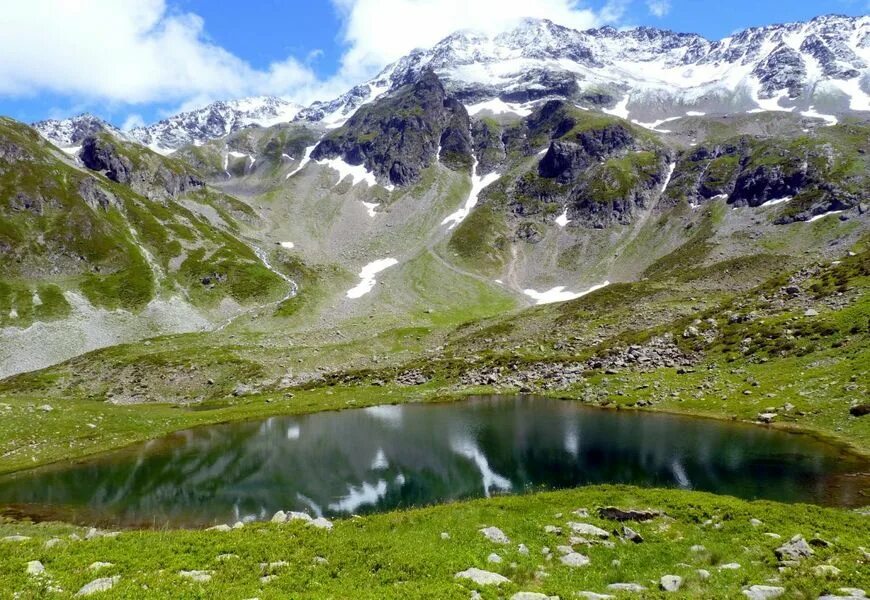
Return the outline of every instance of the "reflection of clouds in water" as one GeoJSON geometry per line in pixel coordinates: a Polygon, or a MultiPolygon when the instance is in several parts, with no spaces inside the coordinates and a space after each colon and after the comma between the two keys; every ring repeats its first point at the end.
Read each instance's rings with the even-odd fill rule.
{"type": "Polygon", "coordinates": [[[395,483],[398,487],[402,487],[405,484],[406,480],[405,476],[401,473],[395,477],[395,483]]]}
{"type": "Polygon", "coordinates": [[[323,513],[322,508],[310,498],[301,493],[297,493],[296,497],[300,502],[309,507],[316,517],[322,517],[323,513]]]}
{"type": "Polygon", "coordinates": [[[678,458],[675,458],[670,466],[679,487],[687,489],[691,487],[691,483],[682,464],[680,462],[678,458]]]}
{"type": "Polygon", "coordinates": [[[353,513],[361,507],[367,505],[376,506],[380,500],[386,496],[387,490],[387,482],[383,480],[379,480],[375,486],[363,481],[360,487],[349,486],[348,494],[337,502],[329,504],[329,509],[333,511],[340,512],[353,513]]]}
{"type": "Polygon", "coordinates": [[[289,425],[287,429],[286,436],[288,440],[296,440],[300,438],[301,433],[301,429],[299,425],[293,424],[295,425],[289,425]]]}
{"type": "Polygon", "coordinates": [[[566,451],[575,458],[578,458],[579,454],[579,435],[574,427],[569,426],[565,431],[564,446],[566,451]]]}
{"type": "Polygon", "coordinates": [[[389,425],[397,428],[402,425],[403,417],[403,410],[401,406],[395,405],[384,405],[380,406],[374,406],[363,409],[366,414],[380,420],[389,425]]]}
{"type": "Polygon", "coordinates": [[[384,470],[388,468],[389,464],[384,452],[382,448],[379,448],[375,457],[371,465],[371,470],[384,470]]]}
{"type": "Polygon", "coordinates": [[[455,439],[451,441],[451,449],[458,454],[472,460],[481,472],[483,487],[485,496],[490,497],[490,488],[496,488],[507,491],[512,489],[512,484],[508,479],[496,473],[490,468],[487,458],[478,447],[475,442],[466,438],[461,439],[455,439]]]}

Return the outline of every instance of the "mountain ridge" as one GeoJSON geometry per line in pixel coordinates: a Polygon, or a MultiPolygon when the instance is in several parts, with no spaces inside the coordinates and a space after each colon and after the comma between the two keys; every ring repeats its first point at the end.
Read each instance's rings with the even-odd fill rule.
{"type": "MultiPolygon", "coordinates": [[[[577,31],[544,19],[525,19],[514,29],[491,36],[467,29],[454,32],[428,49],[416,49],[383,69],[378,75],[332,100],[316,101],[305,108],[275,97],[256,97],[217,102],[134,129],[122,135],[165,154],[188,144],[201,144],[250,125],[267,126],[281,122],[308,121],[333,129],[345,123],[359,107],[418,79],[426,69],[434,70],[472,115],[485,110],[528,114],[527,104],[551,98],[571,99],[588,108],[609,111],[655,129],[661,121],[688,112],[726,114],[767,110],[820,114],[833,122],[841,114],[870,111],[870,16],[852,17],[831,14],[804,21],[747,28],[714,42],[699,35],[649,27],[620,30],[611,26],[577,31]]],[[[33,124],[46,138],[62,147],[74,146],[63,131],[74,128],[85,116],[33,124]]],[[[121,131],[106,123],[104,128],[119,136],[121,131]]]]}

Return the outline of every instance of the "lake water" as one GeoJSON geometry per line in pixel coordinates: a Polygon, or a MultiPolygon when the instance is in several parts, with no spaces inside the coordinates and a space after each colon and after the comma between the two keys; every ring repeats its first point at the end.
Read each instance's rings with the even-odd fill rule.
{"type": "Polygon", "coordinates": [[[191,430],[84,461],[49,466],[0,478],[0,502],[7,514],[124,526],[201,526],[240,520],[267,519],[277,510],[304,510],[313,515],[337,516],[417,506],[458,499],[605,483],[616,483],[701,490],[747,498],[848,506],[868,504],[867,464],[809,436],[795,435],[757,426],[660,414],[587,408],[572,402],[541,398],[487,396],[454,403],[384,406],[212,426],[191,430]]]}

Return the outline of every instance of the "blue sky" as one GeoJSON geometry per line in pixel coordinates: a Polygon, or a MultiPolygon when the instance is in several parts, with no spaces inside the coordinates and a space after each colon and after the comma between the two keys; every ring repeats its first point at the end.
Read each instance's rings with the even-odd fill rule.
{"type": "Polygon", "coordinates": [[[196,107],[215,99],[260,94],[286,95],[303,103],[333,96],[364,80],[417,45],[430,45],[459,27],[498,28],[521,16],[542,16],[572,27],[647,25],[700,34],[714,40],[746,27],[809,19],[825,12],[858,15],[870,13],[870,0],[626,0],[360,0],[248,0],[242,3],[222,0],[32,0],[4,8],[0,22],[0,113],[27,122],[49,117],[64,117],[88,110],[121,126],[153,121],[182,109],[196,107]]]}

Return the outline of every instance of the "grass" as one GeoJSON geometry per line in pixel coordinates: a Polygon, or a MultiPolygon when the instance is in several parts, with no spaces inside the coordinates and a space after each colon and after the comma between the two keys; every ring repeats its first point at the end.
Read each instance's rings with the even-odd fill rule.
{"type": "Polygon", "coordinates": [[[69,525],[12,523],[0,525],[0,536],[23,535],[31,538],[22,542],[0,542],[13,552],[0,552],[0,594],[22,598],[42,598],[50,585],[60,587],[65,598],[96,577],[121,576],[110,595],[114,598],[246,598],[467,598],[477,588],[485,599],[505,598],[523,590],[570,598],[579,590],[605,592],[608,583],[635,582],[648,588],[643,598],[666,597],[658,588],[659,577],[669,573],[684,577],[683,587],[676,597],[735,598],[749,584],[769,584],[785,587],[787,598],[814,598],[843,586],[870,587],[870,572],[863,567],[860,546],[866,545],[865,518],[857,513],[811,506],[742,501],[727,497],[684,491],[605,486],[474,501],[340,520],[327,532],[298,524],[255,523],[231,532],[181,531],[129,531],[112,538],[72,541],[70,535],[84,536],[87,531],[69,525]],[[619,524],[598,518],[595,508],[609,505],[660,509],[667,516],[629,525],[645,538],[641,544],[575,546],[592,561],[588,567],[572,568],[560,564],[556,547],[567,543],[568,534],[545,533],[547,524],[566,528],[569,521],[583,521],[614,532],[619,524]],[[815,549],[815,555],[798,566],[778,572],[773,549],[795,534],[821,537],[834,545],[815,549]],[[480,586],[453,576],[471,566],[501,573],[511,581],[497,588],[480,586]],[[506,545],[494,544],[477,531],[486,526],[498,526],[512,540],[506,545]],[[213,580],[201,584],[179,576],[180,570],[210,570],[213,580]],[[36,579],[25,574],[26,563],[41,560],[47,576],[36,579]],[[826,563],[841,570],[836,578],[814,576],[812,568],[826,563]],[[96,561],[113,563],[98,572],[88,569],[96,561]],[[505,559],[498,565],[486,561],[492,552],[505,559]],[[571,514],[581,507],[591,512],[588,519],[571,514]],[[44,548],[47,539],[63,540],[52,548],[44,548]],[[739,563],[737,570],[720,569],[724,563],[739,563]],[[546,546],[556,556],[548,561],[542,552],[546,546]],[[699,568],[711,573],[707,581],[699,577],[699,568]],[[528,547],[528,555],[518,551],[519,543],[528,547]],[[753,518],[763,521],[759,527],[749,523],[753,518]],[[765,534],[773,532],[784,539],[775,539],[765,534]]]}

